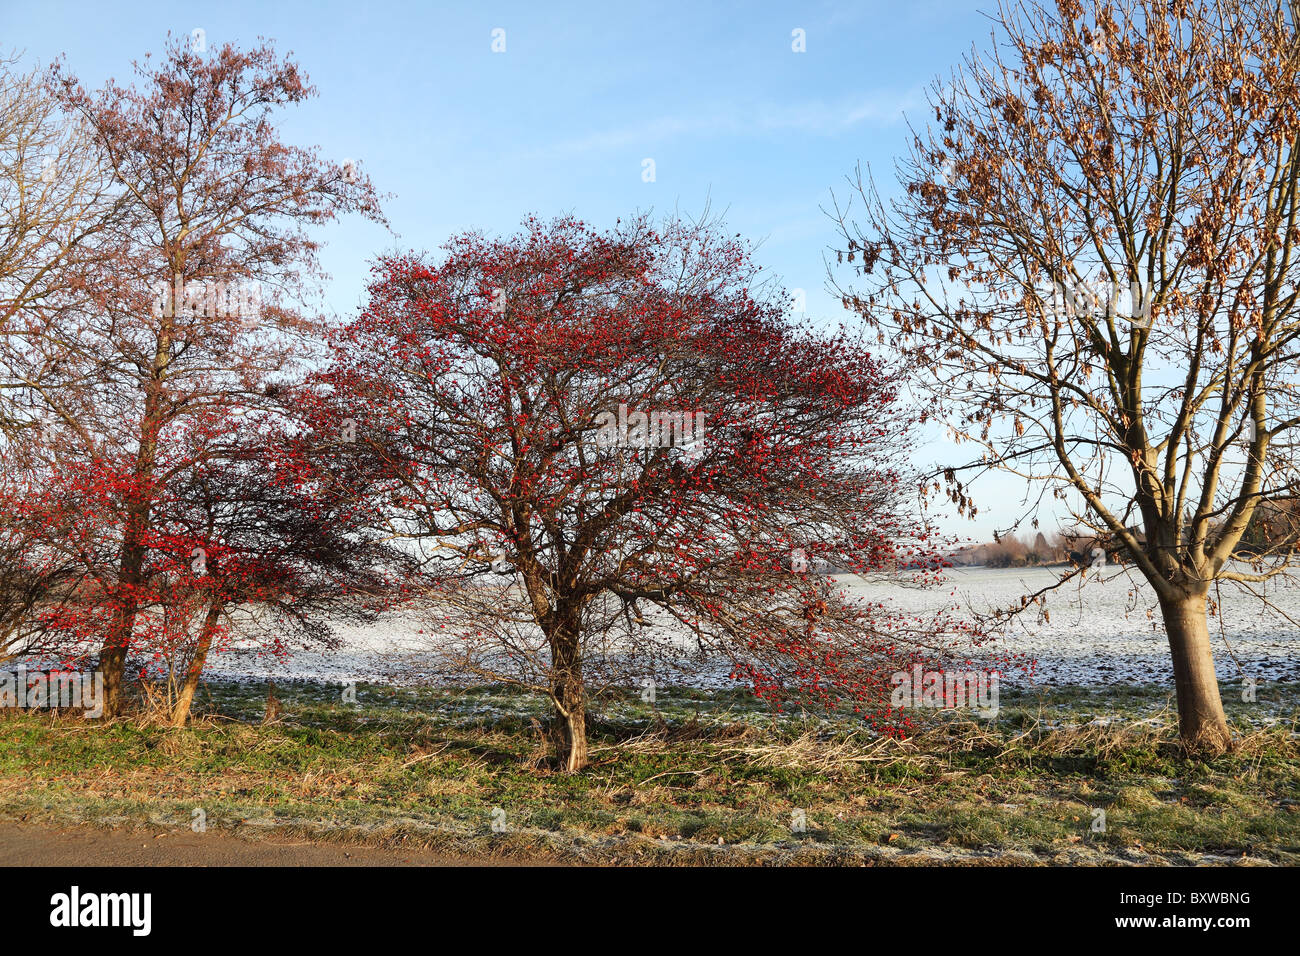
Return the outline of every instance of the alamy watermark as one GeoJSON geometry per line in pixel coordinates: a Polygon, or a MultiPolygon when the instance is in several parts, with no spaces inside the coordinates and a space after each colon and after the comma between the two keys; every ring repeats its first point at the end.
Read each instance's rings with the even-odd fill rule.
{"type": "Polygon", "coordinates": [[[999,709],[999,674],[995,671],[925,671],[918,663],[909,671],[898,671],[891,676],[891,706],[898,708],[961,709],[968,708],[975,710],[980,716],[989,719],[996,717],[999,709]]]}
{"type": "Polygon", "coordinates": [[[50,898],[51,911],[49,921],[54,928],[102,927],[115,927],[130,928],[134,937],[150,936],[151,929],[152,893],[104,893],[82,892],[79,886],[73,885],[67,893],[56,893],[50,898]]]}
{"type": "Polygon", "coordinates": [[[172,282],[160,281],[154,285],[154,300],[151,306],[152,315],[156,318],[183,315],[218,318],[235,317],[247,320],[260,318],[262,308],[262,292],[260,282],[228,282],[201,280],[185,280],[178,276],[172,282]]]}
{"type": "Polygon", "coordinates": [[[29,671],[21,665],[11,672],[0,671],[0,707],[26,709],[84,709],[84,718],[93,719],[101,717],[104,711],[104,682],[102,672],[50,671],[29,671]]]}
{"type": "Polygon", "coordinates": [[[1134,281],[1125,286],[1118,282],[1103,280],[1092,281],[1081,280],[1070,284],[1057,281],[1052,284],[1051,307],[1053,313],[1066,318],[1085,317],[1125,318],[1134,327],[1145,329],[1150,328],[1152,313],[1152,290],[1140,282],[1134,281]]]}
{"type": "Polygon", "coordinates": [[[627,404],[620,404],[617,412],[605,411],[598,413],[596,421],[598,429],[596,440],[599,447],[666,448],[701,449],[705,439],[707,414],[703,412],[679,411],[629,411],[627,404]]]}

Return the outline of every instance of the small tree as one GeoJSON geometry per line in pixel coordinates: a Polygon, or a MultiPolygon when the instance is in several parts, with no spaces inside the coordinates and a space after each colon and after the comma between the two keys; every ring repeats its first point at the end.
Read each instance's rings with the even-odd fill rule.
{"type": "MultiPolygon", "coordinates": [[[[167,703],[174,726],[184,726],[208,658],[237,637],[277,656],[303,646],[335,647],[334,624],[368,620],[400,600],[414,569],[411,556],[379,539],[367,487],[369,467],[364,456],[341,456],[301,426],[291,393],[283,393],[280,416],[210,414],[192,422],[188,435],[170,443],[158,466],[169,471],[174,457],[185,465],[153,500],[140,586],[129,595],[137,616],[132,651],[145,659],[144,671],[167,678],[167,703]]],[[[62,660],[75,661],[98,647],[105,629],[119,618],[124,599],[112,533],[132,494],[131,459],[55,468],[3,499],[11,508],[0,528],[0,558],[9,556],[11,540],[24,549],[11,564],[27,572],[23,577],[0,579],[0,610],[25,613],[9,644],[23,638],[19,651],[41,650],[62,660]]]]}
{"type": "Polygon", "coordinates": [[[151,550],[173,558],[174,599],[179,605],[198,598],[202,622],[186,633],[171,670],[178,677],[172,716],[174,726],[184,726],[209,653],[231,634],[257,639],[273,653],[285,653],[295,645],[336,646],[333,629],[338,623],[367,621],[398,602],[415,569],[410,555],[384,542],[375,532],[364,457],[329,455],[329,445],[317,446],[311,433],[275,422],[257,427],[246,417],[209,426],[222,430],[230,450],[189,471],[158,509],[159,539],[151,550]]]}
{"type": "Polygon", "coordinates": [[[655,680],[659,668],[696,650],[777,703],[795,699],[856,709],[891,731],[903,717],[889,706],[889,677],[915,660],[907,625],[884,610],[856,604],[816,569],[824,563],[863,574],[916,560],[926,534],[905,516],[901,471],[910,416],[896,405],[897,380],[845,335],[822,336],[790,325],[782,305],[755,292],[756,271],[744,246],[706,225],[673,222],[658,231],[640,219],[603,234],[569,218],[546,224],[530,219],[523,233],[502,241],[469,234],[449,242],[443,262],[403,257],[381,261],[365,313],[335,339],[335,365],[322,377],[324,428],[340,428],[391,471],[383,496],[392,513],[391,532],[413,538],[425,559],[440,644],[460,669],[544,692],[553,704],[562,765],[574,772],[586,766],[589,685],[655,680]]]}
{"type": "Polygon", "coordinates": [[[1168,635],[1183,741],[1210,754],[1230,746],[1207,627],[1207,591],[1218,580],[1250,589],[1288,570],[1289,549],[1250,563],[1237,560],[1239,542],[1261,505],[1297,494],[1294,433],[1300,418],[1295,382],[1300,268],[1300,61],[1295,5],[1272,0],[1117,0],[1060,0],[1052,10],[1034,3],[1000,6],[994,53],[971,55],[951,79],[932,88],[933,124],[914,134],[911,155],[899,168],[902,197],[889,205],[859,176],[865,223],[853,226],[841,209],[845,244],[839,253],[862,277],[844,299],[926,376],[952,434],[980,451],[967,466],[948,471],[951,493],[973,515],[965,474],[999,467],[1025,477],[1036,500],[1048,493],[1065,502],[1103,550],[1122,549],[1154,589],[1168,635]]]}

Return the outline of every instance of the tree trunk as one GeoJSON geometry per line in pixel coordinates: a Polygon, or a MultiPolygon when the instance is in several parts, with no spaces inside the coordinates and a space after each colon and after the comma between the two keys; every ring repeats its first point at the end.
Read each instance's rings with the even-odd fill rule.
{"type": "Polygon", "coordinates": [[[103,718],[108,719],[118,715],[122,700],[125,669],[126,645],[115,636],[110,636],[101,648],[99,659],[99,669],[103,677],[104,693],[103,718]]]}
{"type": "MultiPolygon", "coordinates": [[[[138,591],[143,581],[143,571],[147,548],[145,540],[151,518],[152,482],[157,456],[158,436],[163,423],[162,388],[170,358],[171,321],[169,317],[160,331],[150,377],[145,387],[144,407],[134,473],[134,499],[129,502],[124,529],[119,576],[123,597],[112,630],[105,636],[100,655],[100,668],[103,675],[105,692],[104,718],[112,718],[120,712],[124,686],[124,666],[138,611],[138,591]]],[[[174,267],[178,289],[184,263],[174,267]]]]}
{"type": "Polygon", "coordinates": [[[214,601],[207,612],[186,677],[173,710],[172,721],[173,727],[184,727],[188,719],[192,702],[210,649],[223,606],[220,602],[214,601]]]}
{"type": "Polygon", "coordinates": [[[119,576],[121,602],[114,617],[113,626],[106,635],[100,651],[100,668],[104,681],[104,718],[116,717],[121,711],[125,680],[125,663],[138,610],[138,590],[142,582],[145,551],[143,541],[149,518],[149,506],[147,500],[141,500],[130,505],[125,525],[119,576]]]}
{"type": "Polygon", "coordinates": [[[1161,598],[1160,602],[1172,656],[1181,738],[1189,751],[1216,756],[1231,748],[1232,740],[1223,708],[1215,671],[1209,635],[1205,595],[1185,593],[1169,599],[1161,598]]]}
{"type": "Polygon", "coordinates": [[[112,628],[105,637],[99,654],[100,668],[103,675],[105,692],[104,717],[111,718],[120,715],[125,687],[125,664],[137,611],[136,592],[139,585],[143,554],[137,556],[130,542],[133,533],[128,528],[128,542],[122,564],[123,568],[120,579],[123,595],[121,604],[116,613],[112,628]]]}
{"type": "Polygon", "coordinates": [[[551,694],[556,710],[556,739],[560,757],[567,772],[578,772],[588,765],[585,698],[580,647],[576,625],[559,627],[551,640],[552,662],[552,681],[551,694]]]}
{"type": "Polygon", "coordinates": [[[580,696],[575,700],[571,699],[562,710],[557,704],[556,717],[559,729],[560,757],[567,772],[576,772],[585,769],[588,763],[588,748],[585,721],[585,703],[580,696]]]}

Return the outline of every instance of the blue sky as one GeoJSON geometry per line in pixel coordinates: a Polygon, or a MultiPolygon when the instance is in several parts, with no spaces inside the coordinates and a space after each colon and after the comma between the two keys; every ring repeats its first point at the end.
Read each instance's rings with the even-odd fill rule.
{"type": "MultiPolygon", "coordinates": [[[[361,301],[371,257],[388,248],[434,249],[460,230],[512,231],[527,214],[573,213],[599,226],[639,210],[699,212],[708,199],[735,230],[762,244],[757,258],[791,289],[805,289],[810,316],[835,323],[843,315],[826,289],[823,257],[836,234],[822,210],[859,161],[870,166],[884,187],[892,184],[892,159],[907,148],[906,115],[924,123],[924,89],[936,75],[946,74],[972,44],[987,45],[990,24],[975,2],[932,0],[806,3],[333,3],[71,3],[0,0],[0,49],[22,51],[29,63],[46,63],[60,54],[87,85],[130,80],[130,61],[162,48],[167,35],[203,29],[208,45],[268,38],[297,59],[318,89],[318,98],[286,115],[281,125],[291,142],[318,145],[327,156],[358,161],[383,193],[395,236],[372,224],[349,220],[326,230],[327,304],[346,315],[361,301]],[[792,30],[804,30],[807,52],[792,51],[792,30]],[[505,53],[493,53],[493,30],[505,30],[505,53]],[[655,182],[642,179],[645,159],[655,163],[655,182]]],[[[983,509],[978,523],[951,523],[952,530],[978,537],[1011,520],[1024,484],[995,477],[974,487],[983,509]]],[[[927,462],[955,457],[940,440],[922,453],[927,462]]]]}

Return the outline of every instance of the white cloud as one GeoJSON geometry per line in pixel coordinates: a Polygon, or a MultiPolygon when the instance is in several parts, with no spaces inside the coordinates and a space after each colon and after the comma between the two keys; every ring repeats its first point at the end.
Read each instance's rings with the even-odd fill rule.
{"type": "Polygon", "coordinates": [[[904,111],[914,110],[924,104],[923,92],[917,88],[906,91],[880,91],[846,98],[834,104],[819,100],[796,104],[766,104],[748,109],[731,109],[690,116],[664,116],[631,125],[593,132],[586,135],[554,143],[530,152],[529,156],[553,156],[614,150],[636,145],[650,146],[685,136],[746,136],[795,131],[821,136],[832,136],[862,125],[886,126],[901,121],[904,111]]]}

